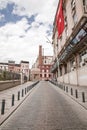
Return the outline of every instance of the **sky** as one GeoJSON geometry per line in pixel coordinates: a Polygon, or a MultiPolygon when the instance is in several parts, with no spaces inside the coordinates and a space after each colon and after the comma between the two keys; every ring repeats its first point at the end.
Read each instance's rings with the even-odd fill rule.
{"type": "Polygon", "coordinates": [[[12,60],[16,62],[16,63],[20,63],[21,60],[28,61],[30,62],[30,68],[35,61],[38,55],[39,44],[40,46],[41,44],[44,49],[44,55],[52,56],[53,54],[53,48],[51,44],[47,42],[47,37],[51,42],[52,40],[53,23],[55,15],[58,3],[58,0],[0,0],[0,62],[7,62],[8,60],[12,60]]]}

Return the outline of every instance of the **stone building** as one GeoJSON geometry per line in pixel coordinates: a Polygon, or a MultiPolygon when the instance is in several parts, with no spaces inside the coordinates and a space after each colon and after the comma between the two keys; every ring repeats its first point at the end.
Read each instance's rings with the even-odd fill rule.
{"type": "Polygon", "coordinates": [[[54,50],[54,54],[53,58],[54,60],[54,64],[52,67],[51,71],[53,74],[56,79],[57,77],[58,82],[65,84],[69,84],[79,86],[87,86],[87,0],[63,0],[63,5],[64,23],[65,25],[64,30],[59,40],[58,35],[58,34],[56,22],[56,17],[59,7],[59,3],[58,5],[54,21],[53,28],[53,34],[52,39],[53,39],[52,43],[54,50]]]}

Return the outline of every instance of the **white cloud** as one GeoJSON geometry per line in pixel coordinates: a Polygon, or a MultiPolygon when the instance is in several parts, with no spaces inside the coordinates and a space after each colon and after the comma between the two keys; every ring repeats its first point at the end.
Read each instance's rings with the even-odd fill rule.
{"type": "Polygon", "coordinates": [[[25,35],[26,28],[27,30],[29,26],[27,19],[23,18],[22,20],[17,22],[18,23],[13,24],[15,23],[7,23],[4,27],[3,25],[0,29],[0,35],[3,36],[8,37],[6,38],[10,37],[15,36],[25,35]]]}
{"type": "MultiPolygon", "coordinates": [[[[26,17],[15,23],[8,23],[0,28],[0,59],[3,61],[8,59],[12,59],[18,62],[20,62],[20,60],[27,60],[32,64],[35,60],[38,54],[38,49],[40,44],[41,45],[43,46],[45,55],[51,55],[53,54],[53,50],[51,45],[50,43],[46,43],[46,39],[47,40],[45,36],[47,35],[47,30],[49,30],[49,24],[53,25],[53,22],[57,6],[58,1],[54,0],[43,0],[45,1],[37,0],[1,0],[0,3],[0,8],[5,8],[8,2],[9,3],[14,2],[16,6],[15,7],[13,11],[13,13],[19,15],[19,16],[24,15],[25,15],[28,17],[30,17],[32,15],[38,14],[37,15],[35,18],[35,22],[34,20],[30,25],[26,17]],[[39,24],[40,22],[44,24],[39,24]]],[[[51,36],[47,37],[51,39],[51,36]]]]}

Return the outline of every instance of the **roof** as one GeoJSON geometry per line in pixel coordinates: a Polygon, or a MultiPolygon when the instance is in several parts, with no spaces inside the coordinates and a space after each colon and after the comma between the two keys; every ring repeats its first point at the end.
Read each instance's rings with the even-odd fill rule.
{"type": "Polygon", "coordinates": [[[1,62],[0,64],[4,65],[8,65],[8,63],[3,63],[1,62]]]}
{"type": "Polygon", "coordinates": [[[21,61],[21,63],[28,63],[29,65],[29,61],[21,61]]]}

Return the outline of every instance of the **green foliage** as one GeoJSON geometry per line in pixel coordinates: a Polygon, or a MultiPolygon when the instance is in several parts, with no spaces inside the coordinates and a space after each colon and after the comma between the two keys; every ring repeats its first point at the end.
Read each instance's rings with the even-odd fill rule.
{"type": "Polygon", "coordinates": [[[2,71],[0,74],[0,81],[4,80],[2,81],[7,80],[16,80],[20,79],[20,74],[13,73],[8,71],[2,71]]]}

